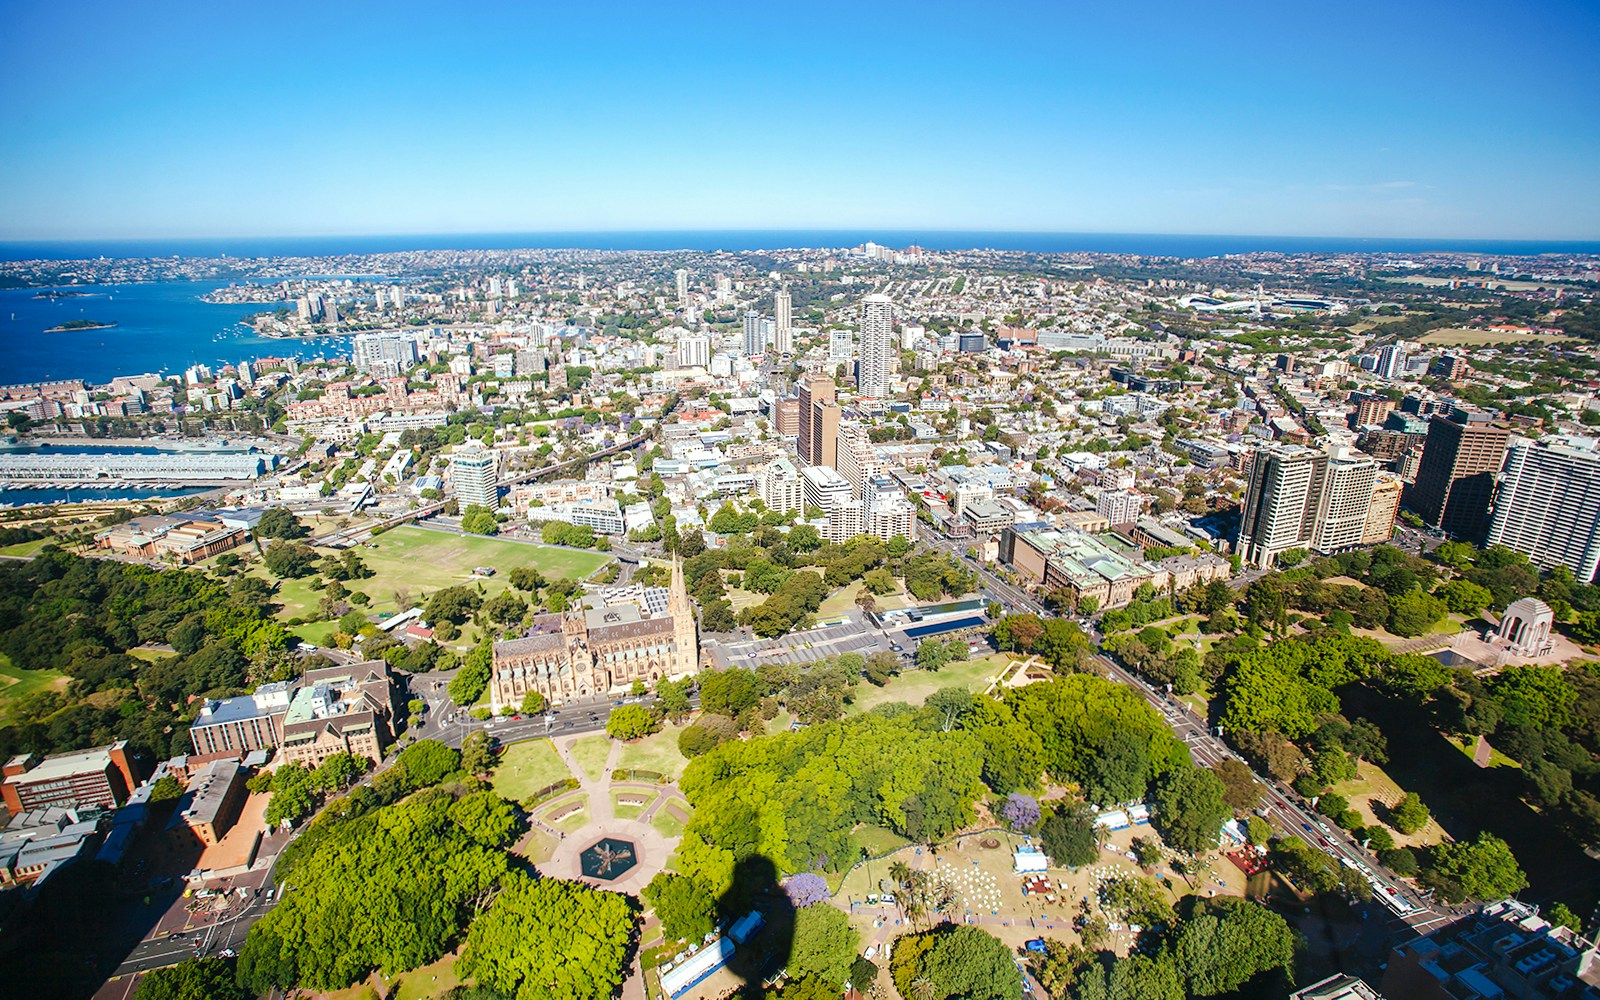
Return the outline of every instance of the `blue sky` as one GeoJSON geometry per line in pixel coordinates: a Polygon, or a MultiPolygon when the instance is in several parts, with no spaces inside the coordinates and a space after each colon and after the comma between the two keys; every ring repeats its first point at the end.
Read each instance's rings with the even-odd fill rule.
{"type": "Polygon", "coordinates": [[[432,4],[29,3],[6,0],[0,42],[0,239],[470,232],[613,229],[902,228],[1552,239],[1600,239],[1600,5],[1594,2],[1261,4],[1132,3],[432,4]]]}

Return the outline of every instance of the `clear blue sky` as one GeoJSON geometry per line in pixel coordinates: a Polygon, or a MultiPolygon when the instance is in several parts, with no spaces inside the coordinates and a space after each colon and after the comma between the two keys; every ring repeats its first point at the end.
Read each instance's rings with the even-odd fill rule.
{"type": "Polygon", "coordinates": [[[466,4],[11,2],[0,27],[0,239],[412,233],[552,230],[878,227],[1296,235],[1596,239],[1600,230],[1600,2],[1356,2],[1336,4],[1000,3],[466,4]]]}

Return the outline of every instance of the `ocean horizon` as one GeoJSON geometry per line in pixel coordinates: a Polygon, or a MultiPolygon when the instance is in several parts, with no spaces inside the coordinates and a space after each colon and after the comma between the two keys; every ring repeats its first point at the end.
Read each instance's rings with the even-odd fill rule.
{"type": "Polygon", "coordinates": [[[0,261],[114,258],[319,257],[431,250],[581,249],[664,251],[752,251],[807,248],[847,248],[870,242],[897,248],[916,245],[932,250],[997,250],[1048,253],[1085,252],[1185,258],[1261,252],[1296,253],[1402,253],[1449,252],[1512,256],[1536,256],[1546,254],[1600,254],[1600,239],[1591,241],[1121,233],[912,229],[721,229],[713,230],[632,230],[265,237],[151,238],[39,241],[0,241],[0,261]]]}

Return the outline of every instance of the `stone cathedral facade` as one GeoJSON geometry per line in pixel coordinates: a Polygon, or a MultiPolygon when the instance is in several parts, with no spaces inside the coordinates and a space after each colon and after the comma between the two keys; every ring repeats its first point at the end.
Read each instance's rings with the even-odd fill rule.
{"type": "Polygon", "coordinates": [[[688,597],[680,563],[675,558],[664,614],[655,614],[632,603],[591,610],[579,608],[560,614],[537,615],[523,637],[494,643],[490,689],[492,709],[497,713],[504,707],[518,708],[529,691],[538,691],[553,705],[627,688],[635,679],[650,683],[663,677],[675,678],[696,672],[700,664],[695,612],[688,597]]]}

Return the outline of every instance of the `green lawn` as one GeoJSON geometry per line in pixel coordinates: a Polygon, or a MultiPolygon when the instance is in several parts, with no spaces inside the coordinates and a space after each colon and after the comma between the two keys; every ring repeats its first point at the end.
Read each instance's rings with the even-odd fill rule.
{"type": "Polygon", "coordinates": [[[569,833],[574,833],[590,823],[590,812],[586,804],[585,806],[559,820],[545,820],[549,823],[569,833]]]}
{"type": "Polygon", "coordinates": [[[5,653],[0,653],[0,719],[4,716],[9,703],[38,691],[54,687],[61,688],[66,685],[66,674],[50,669],[27,670],[15,667],[5,653]]]}
{"type": "Polygon", "coordinates": [[[31,555],[44,546],[56,540],[52,537],[48,536],[43,538],[8,546],[0,547],[0,556],[24,557],[31,555]]]}
{"type": "Polygon", "coordinates": [[[506,747],[493,773],[491,784],[494,791],[503,797],[515,801],[522,801],[538,791],[572,776],[548,739],[538,739],[514,743],[506,747]]]}
{"type": "Polygon", "coordinates": [[[129,656],[148,662],[157,662],[175,656],[173,652],[137,647],[127,651],[129,656]]]}
{"type": "Polygon", "coordinates": [[[331,636],[339,630],[339,623],[335,620],[331,621],[316,622],[293,627],[291,631],[304,642],[322,646],[330,645],[331,636]]]}
{"type": "Polygon", "coordinates": [[[549,860],[558,842],[555,838],[539,829],[530,829],[515,847],[514,851],[535,865],[549,860]]]}
{"type": "Polygon", "coordinates": [[[429,1000],[442,996],[455,987],[461,985],[461,980],[455,973],[456,955],[447,955],[438,961],[403,974],[397,977],[398,988],[388,995],[395,1000],[429,1000]]]}
{"type": "Polygon", "coordinates": [[[684,727],[667,724],[661,731],[636,742],[624,745],[616,767],[656,771],[673,778],[680,776],[688,761],[678,750],[677,740],[684,727]]]}
{"type": "Polygon", "coordinates": [[[681,836],[686,826],[663,807],[652,817],[651,826],[664,837],[669,839],[681,836]]]}
{"type": "Polygon", "coordinates": [[[939,671],[908,670],[892,678],[882,689],[864,681],[853,690],[851,703],[846,708],[847,715],[865,712],[880,704],[901,702],[920,707],[932,693],[943,688],[960,686],[977,693],[1011,661],[1005,654],[993,654],[973,661],[964,661],[947,665],[939,671]]]}
{"type": "Polygon", "coordinates": [[[575,776],[581,779],[586,775],[592,780],[598,780],[602,777],[611,742],[610,738],[602,734],[593,734],[581,738],[574,742],[570,752],[584,774],[575,776]]]}
{"type": "Polygon", "coordinates": [[[870,856],[879,857],[911,844],[909,840],[887,829],[876,827],[862,827],[851,834],[852,841],[859,847],[865,848],[870,856]]]}

